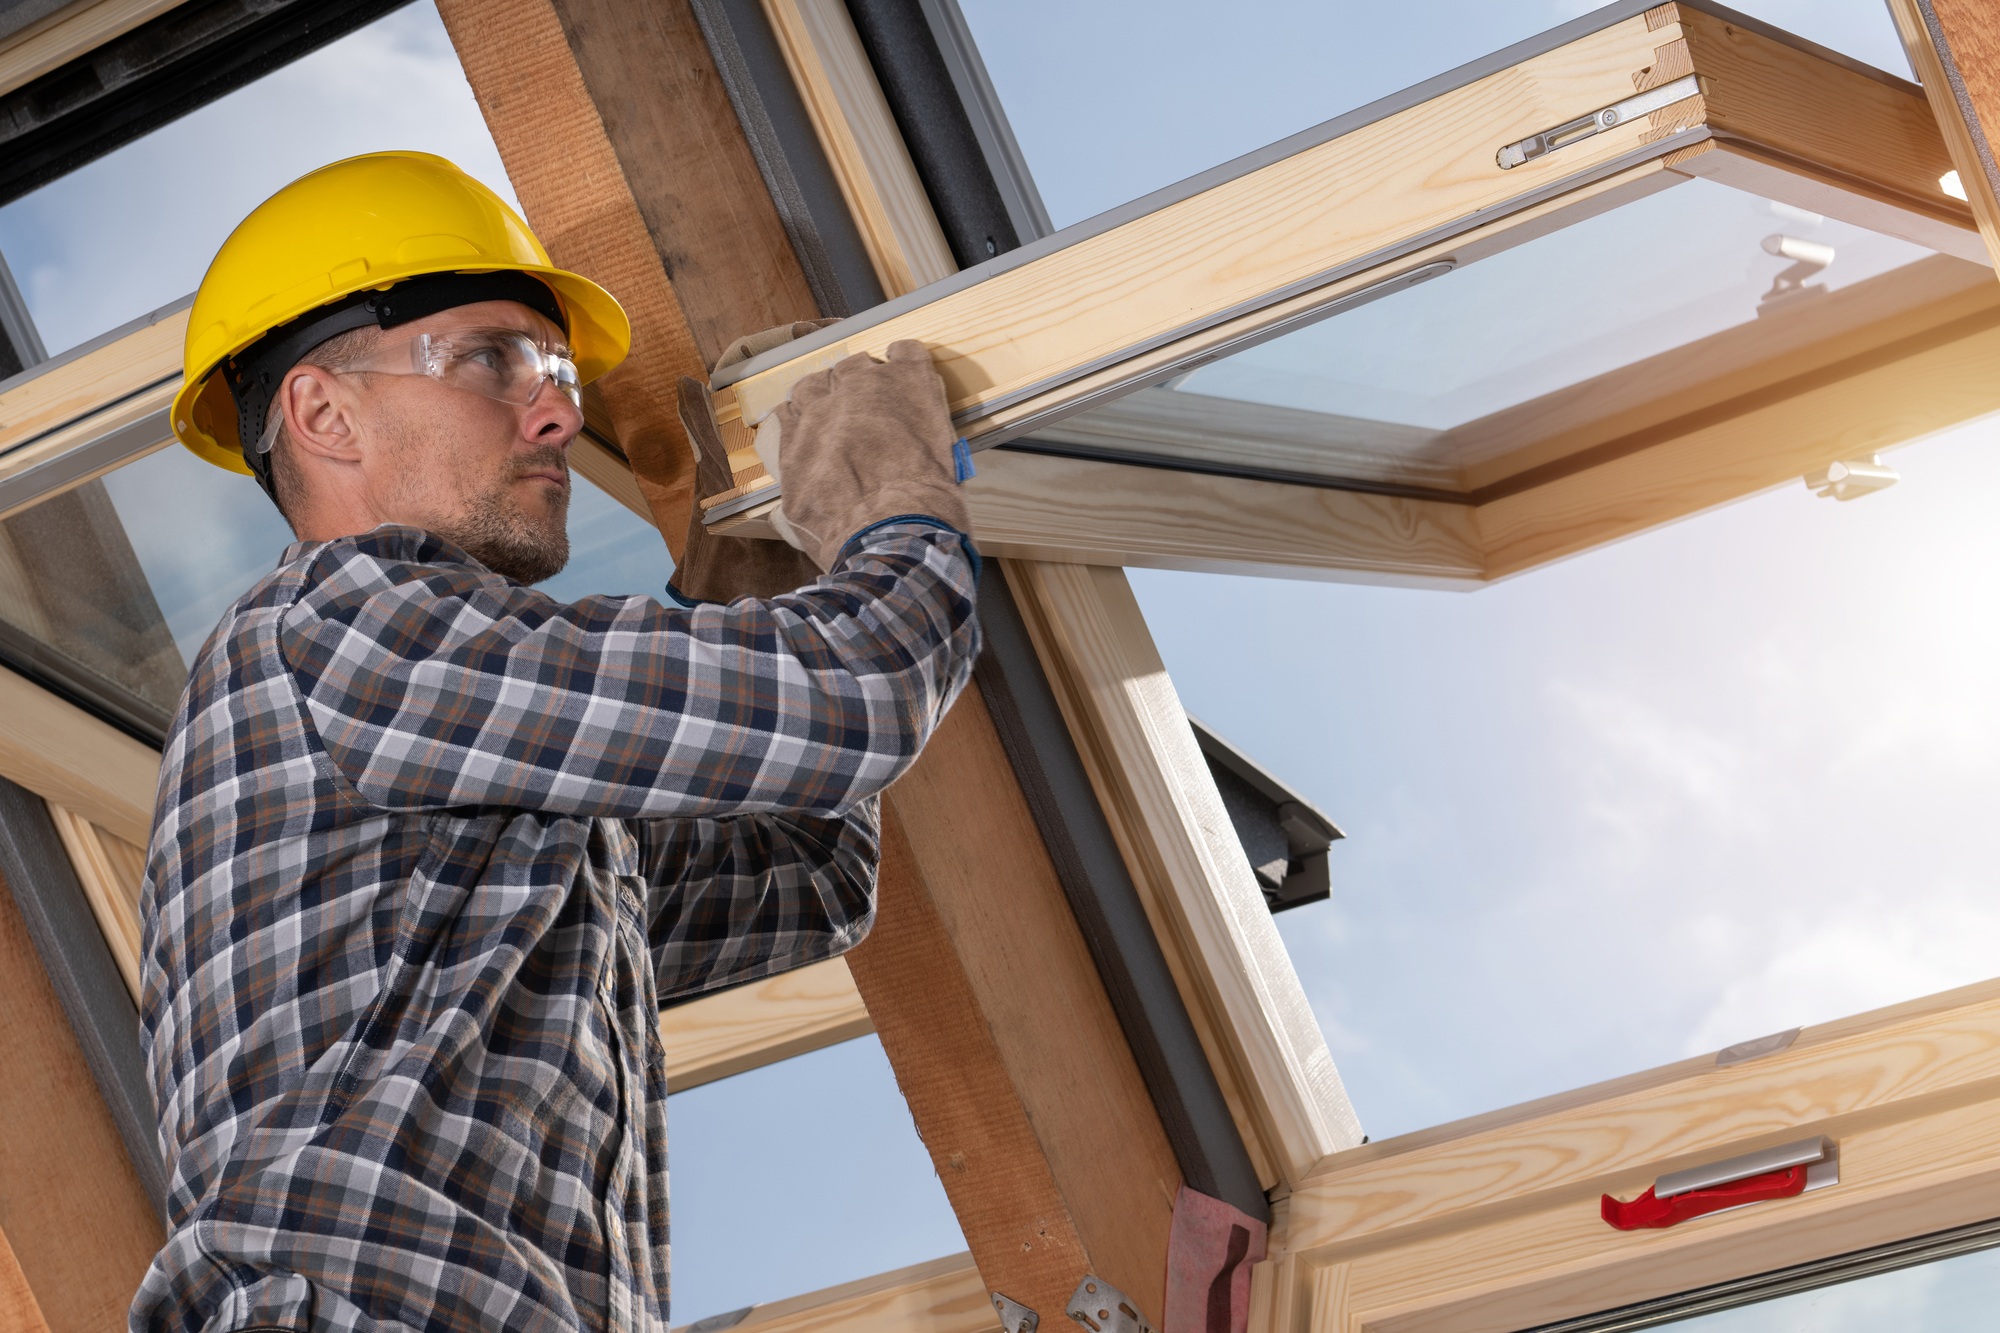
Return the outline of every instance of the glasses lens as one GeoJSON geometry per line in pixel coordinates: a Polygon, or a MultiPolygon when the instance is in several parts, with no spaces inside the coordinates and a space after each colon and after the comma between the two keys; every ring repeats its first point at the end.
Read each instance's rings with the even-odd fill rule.
{"type": "Polygon", "coordinates": [[[577,368],[572,360],[565,356],[550,356],[550,375],[559,390],[575,405],[580,407],[580,380],[577,368]]]}
{"type": "Polygon", "coordinates": [[[567,354],[546,352],[528,335],[514,330],[486,330],[456,334],[429,342],[429,372],[446,384],[518,406],[532,403],[546,380],[554,380],[558,389],[575,405],[580,406],[580,380],[574,363],[567,354]]]}

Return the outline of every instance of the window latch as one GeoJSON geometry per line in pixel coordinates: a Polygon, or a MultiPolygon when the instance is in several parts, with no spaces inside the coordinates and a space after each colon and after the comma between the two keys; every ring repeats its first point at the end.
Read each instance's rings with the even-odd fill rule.
{"type": "Polygon", "coordinates": [[[1620,1230],[1670,1227],[1688,1219],[1757,1202],[1794,1196],[1838,1182],[1837,1144],[1822,1136],[1783,1145],[1662,1176],[1638,1198],[1625,1202],[1605,1194],[1599,1207],[1604,1221],[1620,1230]]]}

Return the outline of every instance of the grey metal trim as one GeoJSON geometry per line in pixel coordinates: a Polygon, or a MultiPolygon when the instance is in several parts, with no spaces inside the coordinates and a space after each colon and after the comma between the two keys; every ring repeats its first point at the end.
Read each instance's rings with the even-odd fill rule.
{"type": "MultiPolygon", "coordinates": [[[[713,381],[722,388],[914,309],[1075,244],[1398,113],[1655,8],[1659,0],[1616,0],[1576,19],[1178,182],[883,304],[842,323],[730,368],[713,381]]],[[[1920,93],[1915,84],[1708,0],[1680,0],[1689,7],[1898,88],[1920,93]]],[[[1673,143],[1677,148],[1699,141],[1690,139],[1673,143]]]]}
{"type": "Polygon", "coordinates": [[[16,374],[32,368],[47,358],[47,353],[31,313],[4,257],[0,253],[0,345],[0,368],[6,368],[6,373],[16,374]]]}
{"type": "Polygon", "coordinates": [[[1018,237],[1024,244],[1049,235],[1055,230],[1028,165],[957,0],[917,0],[921,8],[1018,237]]]}
{"type": "Polygon", "coordinates": [[[1656,1198],[1668,1198],[1702,1189],[1707,1189],[1794,1166],[1817,1163],[1830,1158],[1834,1152],[1831,1142],[1822,1135],[1659,1176],[1652,1189],[1656,1198]]]}
{"type": "Polygon", "coordinates": [[[1268,1202],[1133,883],[997,560],[987,561],[980,580],[979,609],[985,642],[975,678],[1156,1108],[1187,1185],[1261,1220],[1269,1220],[1268,1202]]]}
{"type": "Polygon", "coordinates": [[[11,782],[0,778],[0,866],[77,1039],[88,1066],[122,1138],[136,1174],[159,1215],[164,1217],[167,1181],[158,1145],[158,1124],[140,1050],[139,1017],[43,800],[11,782]]]}
{"type": "Polygon", "coordinates": [[[690,0],[721,80],[822,315],[846,317],[883,301],[884,293],[762,10],[756,0],[690,0]]]}
{"type": "Polygon", "coordinates": [[[1295,805],[1323,826],[1323,832],[1329,841],[1346,837],[1334,822],[1296,790],[1284,782],[1197,717],[1189,713],[1188,720],[1199,747],[1211,763],[1220,762],[1274,805],[1295,805]]]}

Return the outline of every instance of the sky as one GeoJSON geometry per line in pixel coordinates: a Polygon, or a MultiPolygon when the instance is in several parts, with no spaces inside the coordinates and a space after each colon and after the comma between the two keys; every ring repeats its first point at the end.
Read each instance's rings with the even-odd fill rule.
{"type": "MultiPolygon", "coordinates": [[[[1798,483],[1476,592],[1456,593],[1133,571],[1133,583],[1186,705],[1332,815],[1349,836],[1333,850],[1333,900],[1280,916],[1280,929],[1362,1120],[1376,1139],[1992,975],[2000,949],[2000,901],[1983,816],[2000,791],[2000,539],[1988,499],[2000,486],[2000,432],[1988,421],[1898,451],[1899,486],[1848,504],[1817,499],[1798,483]]],[[[1193,0],[962,0],[1054,220],[1068,224],[1577,15],[1581,4],[1455,0],[1237,0],[1224,23],[1193,0]]],[[[352,151],[409,146],[444,152],[507,194],[504,176],[430,5],[421,3],[0,211],[0,242],[52,350],[74,345],[192,290],[214,248],[246,209],[295,174],[352,151]]],[[[677,1323],[961,1250],[964,1246],[876,1042],[865,1039],[678,1095],[670,1103],[677,1323]]],[[[170,450],[109,484],[178,637],[186,645],[285,540],[244,487],[170,450]]],[[[552,591],[653,592],[669,570],[658,536],[580,483],[573,523],[580,559],[552,591]]],[[[1773,0],[1742,8],[1898,73],[1907,69],[1877,0],[1773,0]]],[[[1733,1322],[1726,1333],[1795,1327],[1733,1322]]]]}

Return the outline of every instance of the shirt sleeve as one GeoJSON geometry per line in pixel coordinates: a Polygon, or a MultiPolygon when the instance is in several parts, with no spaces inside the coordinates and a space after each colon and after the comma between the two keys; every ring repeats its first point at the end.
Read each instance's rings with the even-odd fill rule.
{"type": "Polygon", "coordinates": [[[806,589],[779,597],[680,609],[644,597],[590,598],[566,605],[472,565],[438,540],[395,527],[325,545],[284,621],[279,640],[307,712],[330,763],[367,803],[397,812],[497,806],[570,816],[698,818],[773,812],[839,819],[905,771],[968,678],[977,652],[974,557],[964,536],[934,525],[906,522],[864,533],[834,570],[806,589]]]}
{"type": "Polygon", "coordinates": [[[840,818],[786,815],[751,815],[720,819],[652,821],[640,826],[643,867],[649,886],[649,940],[660,999],[688,998],[719,987],[752,980],[843,953],[864,938],[872,922],[879,843],[879,798],[868,798],[840,818]]]}

